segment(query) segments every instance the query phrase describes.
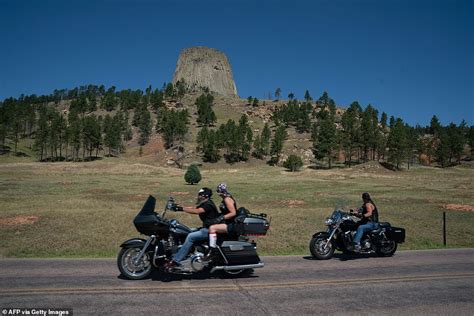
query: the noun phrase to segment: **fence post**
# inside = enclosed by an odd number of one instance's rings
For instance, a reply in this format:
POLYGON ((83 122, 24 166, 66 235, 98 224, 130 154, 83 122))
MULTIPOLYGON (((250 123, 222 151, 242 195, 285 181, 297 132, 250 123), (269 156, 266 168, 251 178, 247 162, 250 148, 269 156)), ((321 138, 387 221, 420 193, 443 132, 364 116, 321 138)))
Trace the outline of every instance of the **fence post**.
POLYGON ((446 246, 446 212, 443 212, 443 244, 445 248, 446 246))

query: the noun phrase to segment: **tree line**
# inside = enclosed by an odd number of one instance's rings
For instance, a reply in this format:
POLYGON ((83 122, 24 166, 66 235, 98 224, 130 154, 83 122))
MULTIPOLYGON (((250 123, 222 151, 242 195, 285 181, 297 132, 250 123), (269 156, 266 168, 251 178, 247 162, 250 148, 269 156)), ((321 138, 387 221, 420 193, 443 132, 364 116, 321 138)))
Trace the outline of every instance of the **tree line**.
MULTIPOLYGON (((216 127, 217 119, 213 109, 214 98, 207 88, 195 101, 198 131, 196 141, 198 151, 205 162, 215 162, 223 158, 230 163, 248 160, 252 156, 258 159, 267 159, 268 164, 279 164, 284 142, 288 137, 288 129, 293 129, 298 133, 307 133, 311 140, 311 149, 316 162, 326 164, 330 169, 342 154, 344 163, 348 165, 370 160, 385 161, 398 168, 403 164, 410 165, 417 161, 428 164, 435 162, 444 167, 461 161, 465 147, 474 148, 474 128, 464 122, 442 126, 435 115, 427 127, 410 126, 401 119, 381 113, 370 104, 363 108, 356 100, 344 111, 337 110, 335 101, 325 92, 314 102, 307 89, 302 100, 297 100, 292 92, 285 104, 274 109, 271 122, 267 122, 261 132, 255 133, 245 114, 238 121, 230 120, 216 127)), ((50 96, 22 96, 18 99, 8 98, 0 102, 0 142, 3 152, 7 138, 12 143, 16 153, 20 138, 30 138, 40 160, 83 160, 87 157, 97 157, 101 152, 105 155, 117 156, 125 150, 124 143, 133 137, 132 128, 138 130, 138 144, 142 146, 149 142, 153 129, 163 137, 166 148, 183 144, 188 134, 191 116, 187 109, 168 109, 164 104, 164 100, 181 100, 189 90, 183 79, 175 84, 164 84, 161 89, 154 89, 150 86, 143 91, 130 89, 118 91, 113 86, 107 89, 103 86, 88 85, 72 89, 55 90, 50 96)), ((258 99, 249 97, 248 104, 254 107, 259 106, 258 99)), ((281 89, 277 89, 274 96, 280 98, 281 89)))

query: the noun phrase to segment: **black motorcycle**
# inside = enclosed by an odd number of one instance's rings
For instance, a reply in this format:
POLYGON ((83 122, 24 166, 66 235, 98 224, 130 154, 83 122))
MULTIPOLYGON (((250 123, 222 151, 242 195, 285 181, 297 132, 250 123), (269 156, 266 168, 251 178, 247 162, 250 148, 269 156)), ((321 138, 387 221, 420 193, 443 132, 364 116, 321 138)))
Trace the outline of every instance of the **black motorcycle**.
POLYGON ((256 268, 260 268, 264 266, 257 253, 255 241, 249 241, 249 236, 265 235, 270 225, 265 214, 253 215, 241 207, 235 226, 235 232, 233 236, 228 236, 224 234, 219 234, 217 252, 211 259, 205 260, 205 255, 209 250, 208 242, 204 241, 195 244, 186 258, 180 262, 180 266, 170 269, 165 269, 165 263, 169 261, 186 239, 187 235, 195 230, 184 225, 175 219, 165 219, 166 210, 173 210, 174 200, 170 197, 161 216, 155 212, 156 198, 149 196, 143 207, 134 220, 134 224, 138 232, 149 237, 147 239, 135 238, 123 242, 117 260, 118 267, 122 275, 129 279, 143 279, 149 276, 153 269, 178 274, 191 274, 203 271, 213 272, 222 271, 232 275, 238 275, 256 268))
POLYGON ((318 232, 314 234, 310 242, 309 248, 311 253, 314 258, 322 260, 330 259, 333 255, 336 249, 341 251, 346 254, 356 253, 369 254, 377 254, 381 256, 391 256, 397 251, 397 244, 405 242, 405 229, 391 226, 389 222, 383 222, 379 223, 377 228, 364 234, 361 241, 361 249, 356 251, 353 246, 353 242, 357 229, 359 220, 353 212, 346 212, 339 210, 335 210, 330 217, 326 219, 325 223, 328 227, 327 231, 318 232))

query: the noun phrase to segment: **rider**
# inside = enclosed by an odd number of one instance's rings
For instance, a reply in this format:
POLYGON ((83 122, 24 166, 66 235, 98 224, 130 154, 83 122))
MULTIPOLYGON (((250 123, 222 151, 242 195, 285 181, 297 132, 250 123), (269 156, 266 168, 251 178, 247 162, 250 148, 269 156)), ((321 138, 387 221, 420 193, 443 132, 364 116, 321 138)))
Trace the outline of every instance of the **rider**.
POLYGON ((228 233, 230 234, 233 230, 233 224, 236 213, 237 206, 235 200, 229 191, 225 183, 220 183, 217 187, 216 191, 222 199, 222 201, 219 207, 221 212, 221 216, 216 220, 217 224, 211 225, 209 228, 209 244, 210 250, 208 254, 203 258, 206 260, 210 259, 215 253, 217 248, 217 233, 228 233))
POLYGON ((361 249, 360 242, 364 233, 364 232, 376 229, 378 226, 378 212, 377 208, 375 204, 370 197, 369 193, 363 193, 362 196, 363 204, 358 213, 357 211, 358 216, 362 218, 359 224, 354 240, 354 250, 358 251, 361 249))
POLYGON ((198 214, 203 223, 204 227, 197 231, 188 234, 184 243, 179 250, 173 257, 171 261, 166 266, 168 269, 178 265, 180 261, 181 261, 187 256, 193 245, 197 241, 208 239, 208 229, 211 223, 212 223, 220 216, 217 209, 211 198, 212 194, 212 190, 205 187, 199 190, 197 200, 197 205, 194 207, 182 207, 178 205, 173 205, 172 209, 176 211, 183 211, 190 214, 198 214))

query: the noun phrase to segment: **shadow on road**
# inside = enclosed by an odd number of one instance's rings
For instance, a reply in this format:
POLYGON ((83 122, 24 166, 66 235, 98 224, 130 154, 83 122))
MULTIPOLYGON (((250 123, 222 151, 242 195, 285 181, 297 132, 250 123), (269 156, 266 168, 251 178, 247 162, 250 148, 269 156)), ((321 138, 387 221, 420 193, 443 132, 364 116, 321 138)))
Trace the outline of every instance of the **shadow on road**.
MULTIPOLYGON (((342 253, 338 253, 333 255, 332 259, 328 259, 331 260, 338 259, 341 261, 355 260, 362 259, 367 259, 371 258, 380 257, 376 254, 362 254, 354 253, 346 254, 342 253)), ((321 261, 311 256, 306 256, 302 259, 308 260, 321 261)))
MULTIPOLYGON (((216 279, 245 279, 258 278, 258 276, 252 274, 255 271, 246 271, 240 274, 236 275, 229 274, 222 271, 219 271, 212 274, 208 272, 202 272, 191 274, 173 274, 162 271, 154 270, 151 274, 147 279, 151 279, 152 281, 169 282, 177 282, 187 280, 193 280, 216 279)), ((131 280, 121 275, 118 275, 117 278, 122 280, 133 281, 143 281, 141 280, 131 280)))

